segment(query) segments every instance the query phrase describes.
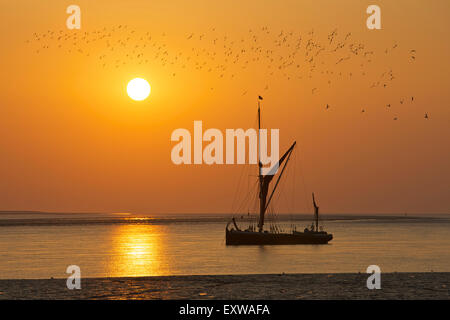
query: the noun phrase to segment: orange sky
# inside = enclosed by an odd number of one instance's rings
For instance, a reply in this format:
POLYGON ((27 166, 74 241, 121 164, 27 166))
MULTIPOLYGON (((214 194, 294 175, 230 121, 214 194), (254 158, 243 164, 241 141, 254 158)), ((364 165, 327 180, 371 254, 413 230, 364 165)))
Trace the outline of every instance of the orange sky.
POLYGON ((193 120, 202 120, 205 128, 249 128, 255 125, 257 94, 264 96, 263 127, 280 129, 280 154, 295 139, 298 144, 296 159, 301 163, 306 190, 298 189, 298 200, 293 207, 280 200, 278 211, 305 212, 308 208, 303 195, 315 191, 324 212, 349 213, 428 213, 449 212, 450 202, 449 49, 448 35, 450 3, 446 0, 429 2, 417 0, 379 1, 230 1, 223 2, 192 1, 55 1, 0 1, 0 30, 0 210, 87 211, 158 213, 200 212, 205 213, 230 212, 235 190, 242 168, 238 166, 175 166, 171 161, 171 132, 179 127, 193 130, 193 120), (126 83, 134 77, 146 78, 152 86, 151 96, 143 102, 132 101, 126 94, 126 83), (65 29, 66 7, 75 3, 82 8, 82 29, 77 31, 65 29), (382 30, 367 30, 365 10, 370 3, 381 6, 382 30), (305 60, 305 46, 310 37, 327 48, 311 63, 305 60), (352 54, 348 46, 352 43, 366 46, 357 55, 352 54), (296 59, 290 57, 300 35, 303 39, 296 59), (337 53, 330 50, 341 41, 347 46, 337 53), (338 34, 330 46, 328 36, 336 28, 338 34), (385 78, 391 69, 395 80, 385 78), (379 80, 380 86, 369 88, 379 80), (414 61, 410 50, 416 50, 414 61))

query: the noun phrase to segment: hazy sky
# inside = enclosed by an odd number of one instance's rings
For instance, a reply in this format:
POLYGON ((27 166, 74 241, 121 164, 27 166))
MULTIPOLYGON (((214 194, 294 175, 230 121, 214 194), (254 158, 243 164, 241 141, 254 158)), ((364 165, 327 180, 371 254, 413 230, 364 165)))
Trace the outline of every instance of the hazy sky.
MULTIPOLYGON (((296 139, 298 146, 290 182, 283 190, 292 194, 296 202, 279 199, 278 208, 281 212, 304 212, 310 207, 308 195, 314 190, 324 212, 347 213, 429 213, 450 212, 450 93, 449 0, 345 1, 197 1, 92 0, 56 1, 0 1, 0 210, 90 211, 160 213, 200 212, 205 213, 230 212, 243 166, 174 165, 171 160, 171 132, 179 127, 193 131, 193 120, 202 120, 205 128, 249 128, 255 126, 257 94, 263 96, 263 127, 280 129, 280 153, 296 139), (152 87, 151 97, 142 102, 133 101, 126 94, 127 82, 136 77, 146 78, 152 87), (370 3, 381 7, 382 30, 367 30, 365 10, 370 3), (80 5, 82 18, 81 30, 67 30, 65 9, 71 4, 80 5)), ((255 181, 256 168, 251 176, 243 177, 244 181, 255 181)))

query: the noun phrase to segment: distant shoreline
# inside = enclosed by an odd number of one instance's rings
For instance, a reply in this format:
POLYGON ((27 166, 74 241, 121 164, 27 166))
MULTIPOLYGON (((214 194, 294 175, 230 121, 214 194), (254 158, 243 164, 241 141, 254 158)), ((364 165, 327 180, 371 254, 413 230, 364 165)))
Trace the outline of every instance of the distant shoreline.
MULTIPOLYGON (((181 214, 159 215, 134 215, 122 213, 110 214, 80 213, 43 213, 35 212, 30 214, 26 212, 7 213, 0 211, 0 227, 29 226, 47 226, 90 225, 139 224, 156 224, 189 223, 221 223, 226 224, 232 217, 236 217, 237 222, 244 223, 256 222, 256 215, 236 214, 181 214)), ((443 222, 448 223, 450 220, 450 214, 420 215, 395 215, 331 214, 323 214, 320 220, 324 222, 353 222, 376 223, 384 222, 395 223, 399 222, 416 223, 439 223, 443 222)), ((275 221, 282 223, 303 223, 312 221, 312 214, 305 214, 276 214, 275 221)))
POLYGON ((180 276, 131 277, 109 278, 87 278, 81 280, 81 290, 69 290, 66 286, 66 279, 6 280, 0 280, 0 299, 113 299, 236 299, 240 300, 257 299, 281 300, 286 299, 402 299, 410 300, 419 299, 450 299, 450 272, 428 272, 424 273, 382 273, 381 278, 381 290, 368 290, 365 284, 370 274, 360 273, 314 274, 266 274, 244 275, 202 275, 180 276))

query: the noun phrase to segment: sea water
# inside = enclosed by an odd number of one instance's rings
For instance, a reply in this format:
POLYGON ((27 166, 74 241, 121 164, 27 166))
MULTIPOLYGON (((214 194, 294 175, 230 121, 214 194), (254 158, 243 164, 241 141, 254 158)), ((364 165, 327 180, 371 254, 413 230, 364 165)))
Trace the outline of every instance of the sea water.
MULTIPOLYGON (((327 215, 322 223, 327 231, 333 234, 333 239, 328 245, 229 246, 225 246, 225 226, 231 215, 220 214, 202 215, 189 214, 167 215, 28 213, 0 213, 0 279, 66 278, 66 270, 69 265, 80 266, 82 277, 108 277, 178 275, 290 273, 342 273, 365 272, 369 265, 378 265, 382 272, 450 272, 450 215, 399 216, 357 215, 327 215)), ((303 215, 279 216, 279 224, 288 232, 292 224, 297 225, 297 231, 312 223, 312 217, 303 215)))

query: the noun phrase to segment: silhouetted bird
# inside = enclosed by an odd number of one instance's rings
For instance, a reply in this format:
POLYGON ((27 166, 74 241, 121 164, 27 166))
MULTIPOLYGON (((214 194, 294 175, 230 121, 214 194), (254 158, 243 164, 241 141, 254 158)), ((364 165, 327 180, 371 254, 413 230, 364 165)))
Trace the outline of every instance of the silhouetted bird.
POLYGON ((263 100, 263 97, 262 96, 258 96, 259 101, 260 100, 263 100))

